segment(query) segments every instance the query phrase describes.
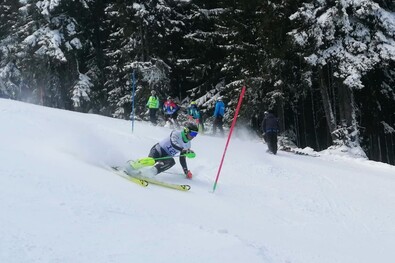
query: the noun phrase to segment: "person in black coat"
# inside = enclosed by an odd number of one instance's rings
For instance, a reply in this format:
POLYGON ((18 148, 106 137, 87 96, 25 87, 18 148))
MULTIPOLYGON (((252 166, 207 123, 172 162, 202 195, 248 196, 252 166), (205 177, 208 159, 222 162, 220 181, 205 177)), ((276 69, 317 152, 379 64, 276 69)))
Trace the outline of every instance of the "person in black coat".
POLYGON ((277 118, 275 117, 273 113, 266 111, 265 111, 264 115, 265 115, 264 119, 262 123, 262 130, 264 138, 268 146, 268 149, 271 153, 276 154, 277 152, 277 135, 279 131, 279 122, 277 118))

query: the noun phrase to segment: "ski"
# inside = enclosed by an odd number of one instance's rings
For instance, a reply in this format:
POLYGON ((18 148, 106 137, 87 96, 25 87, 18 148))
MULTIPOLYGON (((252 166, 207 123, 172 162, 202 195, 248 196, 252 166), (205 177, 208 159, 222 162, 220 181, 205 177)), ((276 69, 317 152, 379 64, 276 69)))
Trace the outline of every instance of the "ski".
POLYGON ((164 187, 177 190, 184 191, 188 191, 192 188, 188 185, 178 184, 169 183, 157 180, 153 178, 146 177, 140 173, 142 172, 140 172, 134 175, 128 173, 120 167, 111 167, 114 171, 115 173, 124 178, 135 183, 140 185, 144 187, 148 186, 149 184, 153 184, 164 187))
POLYGON ((149 184, 146 180, 134 177, 133 177, 130 175, 125 171, 121 168, 119 167, 111 167, 115 174, 116 174, 132 182, 144 187, 147 187, 149 184))
POLYGON ((153 178, 145 177, 141 175, 130 175, 131 177, 145 181, 151 184, 153 184, 164 187, 178 190, 183 191, 188 191, 191 189, 190 185, 176 184, 164 182, 153 178))

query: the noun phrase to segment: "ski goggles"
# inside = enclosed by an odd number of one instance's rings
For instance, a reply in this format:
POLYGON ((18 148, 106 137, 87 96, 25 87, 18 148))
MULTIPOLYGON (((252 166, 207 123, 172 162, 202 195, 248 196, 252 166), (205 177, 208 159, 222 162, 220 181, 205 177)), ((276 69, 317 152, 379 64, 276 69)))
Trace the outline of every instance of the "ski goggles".
POLYGON ((194 137, 195 137, 199 134, 198 133, 197 131, 189 131, 188 135, 189 133, 189 136, 194 137))

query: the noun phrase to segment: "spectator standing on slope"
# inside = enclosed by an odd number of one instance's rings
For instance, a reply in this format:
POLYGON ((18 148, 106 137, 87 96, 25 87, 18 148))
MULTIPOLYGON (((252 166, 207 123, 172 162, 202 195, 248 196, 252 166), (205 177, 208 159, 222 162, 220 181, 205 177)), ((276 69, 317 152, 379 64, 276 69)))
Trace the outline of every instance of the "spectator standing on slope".
POLYGON ((264 119, 262 123, 262 130, 264 138, 268 146, 268 151, 274 154, 278 153, 277 152, 277 135, 279 131, 279 123, 278 118, 276 118, 272 112, 265 111, 264 114, 264 119))
POLYGON ((225 105, 223 101, 222 97, 218 97, 217 101, 216 102, 214 113, 213 131, 213 135, 215 135, 218 128, 219 129, 222 136, 224 134, 223 125, 223 119, 225 112, 225 105))
POLYGON ((156 125, 157 123, 157 112, 159 108, 159 99, 157 95, 155 90, 151 90, 151 95, 148 100, 146 106, 148 107, 149 111, 150 120, 152 124, 156 125))
POLYGON ((201 113, 195 101, 192 101, 189 106, 187 110, 188 117, 189 121, 194 122, 195 122, 199 129, 199 132, 203 133, 204 129, 204 126, 201 113))

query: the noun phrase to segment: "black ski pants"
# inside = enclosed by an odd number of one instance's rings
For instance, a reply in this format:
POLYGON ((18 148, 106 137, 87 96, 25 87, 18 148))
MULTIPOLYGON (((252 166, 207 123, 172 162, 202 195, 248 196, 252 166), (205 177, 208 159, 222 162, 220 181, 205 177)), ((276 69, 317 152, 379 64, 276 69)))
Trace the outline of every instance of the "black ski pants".
POLYGON ((269 150, 274 154, 278 153, 277 152, 277 132, 274 132, 270 131, 265 134, 265 141, 267 142, 269 150))
POLYGON ((169 169, 173 166, 175 165, 175 159, 170 156, 161 148, 159 144, 155 144, 151 149, 149 154, 148 156, 153 158, 170 157, 165 159, 155 160, 155 162, 156 162, 154 166, 157 168, 158 172, 158 174, 169 169))

